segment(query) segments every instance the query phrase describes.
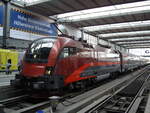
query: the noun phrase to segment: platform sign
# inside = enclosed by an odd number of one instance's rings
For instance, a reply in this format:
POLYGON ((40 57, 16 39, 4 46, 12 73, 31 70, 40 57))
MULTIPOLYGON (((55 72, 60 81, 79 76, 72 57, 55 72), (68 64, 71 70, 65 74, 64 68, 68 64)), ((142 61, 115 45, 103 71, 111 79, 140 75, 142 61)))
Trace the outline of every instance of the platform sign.
POLYGON ((4 24, 3 23, 3 6, 0 2, 0 25, 4 24))
POLYGON ((54 24, 51 24, 47 18, 47 20, 40 17, 36 15, 30 14, 32 13, 27 13, 20 10, 18 10, 12 9, 10 15, 11 13, 10 20, 10 27, 14 28, 15 29, 22 30, 20 31, 25 31, 30 33, 34 33, 43 35, 52 36, 57 36, 57 30, 54 24))
MULTIPOLYGON (((32 34, 31 38, 32 36, 33 38, 35 34, 35 38, 38 34, 38 36, 57 36, 57 27, 56 29, 55 24, 52 24, 50 19, 43 17, 40 16, 36 14, 34 14, 30 12, 28 12, 18 8, 12 8, 10 12, 10 24, 11 30, 15 30, 15 34, 13 31, 12 37, 16 37, 16 36, 22 37, 20 36, 18 36, 22 33, 17 34, 19 33, 17 32, 22 32, 26 33, 26 34, 25 36, 21 36, 24 37, 20 39, 25 39, 25 37, 29 37, 27 35, 28 34, 32 34)), ((4 7, 2 3, 0 1, 0 26, 4 25, 3 24, 4 11, 4 7)))

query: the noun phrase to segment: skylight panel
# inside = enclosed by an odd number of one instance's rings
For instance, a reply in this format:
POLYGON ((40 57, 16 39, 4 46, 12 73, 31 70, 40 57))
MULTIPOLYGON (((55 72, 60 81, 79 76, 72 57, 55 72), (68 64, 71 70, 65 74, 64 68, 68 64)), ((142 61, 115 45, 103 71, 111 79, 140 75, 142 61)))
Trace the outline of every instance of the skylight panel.
POLYGON ((138 48, 145 47, 143 48, 147 47, 145 48, 150 47, 150 45, 146 45, 136 44, 138 45, 133 44, 131 45, 122 45, 122 47, 129 48, 138 48))
POLYGON ((57 16, 59 20, 59 22, 69 22, 85 20, 91 19, 102 18, 109 17, 113 16, 112 17, 125 15, 130 14, 135 14, 137 13, 150 11, 150 1, 144 1, 140 2, 130 3, 125 4, 110 6, 103 7, 99 8, 88 9, 88 10, 77 11, 69 13, 61 14, 57 15, 57 16))
POLYGON ((113 42, 117 41, 115 42, 120 41, 125 41, 136 40, 149 39, 150 39, 150 36, 146 36, 144 37, 136 37, 124 38, 119 38, 113 39, 109 39, 109 41, 115 41, 113 42))
POLYGON ((130 44, 135 43, 139 44, 140 43, 150 43, 150 41, 131 41, 129 42, 119 42, 116 44, 130 44))
POLYGON ((117 41, 115 42, 120 41, 125 41, 123 40, 127 41, 134 40, 138 40, 142 39, 140 40, 145 39, 150 39, 150 37, 148 36, 144 36, 146 37, 136 37, 124 38, 119 38, 113 39, 109 39, 109 41, 115 41, 113 42, 117 41))
POLYGON ((127 46, 131 47, 129 46, 150 46, 150 44, 149 43, 145 44, 147 43, 144 44, 141 43, 137 44, 131 44, 121 45, 125 47, 127 46))
POLYGON ((41 0, 12 0, 15 2, 16 1, 21 2, 27 4, 28 4, 40 1, 41 0))
POLYGON ((132 36, 143 35, 150 34, 150 31, 148 30, 146 31, 140 31, 128 32, 124 32, 114 33, 100 34, 97 36, 104 38, 114 37, 127 36, 132 36))
POLYGON ((134 27, 141 27, 150 26, 150 20, 146 20, 148 21, 142 21, 132 22, 120 23, 114 24, 100 25, 95 26, 83 27, 83 29, 90 32, 97 31, 111 30, 116 29, 131 28, 132 27, 136 28, 134 27))
POLYGON ((89 14, 98 12, 102 12, 114 10, 116 8, 113 6, 109 6, 107 7, 97 8, 89 9, 78 11, 67 13, 57 15, 57 18, 65 18, 69 17, 76 16, 84 14, 89 14))

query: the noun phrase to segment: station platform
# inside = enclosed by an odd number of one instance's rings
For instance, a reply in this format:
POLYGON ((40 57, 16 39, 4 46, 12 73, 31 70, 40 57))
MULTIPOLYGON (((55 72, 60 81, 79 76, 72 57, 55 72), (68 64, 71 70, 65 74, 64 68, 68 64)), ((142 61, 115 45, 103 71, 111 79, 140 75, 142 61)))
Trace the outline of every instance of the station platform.
POLYGON ((17 72, 12 72, 12 73, 8 75, 4 72, 1 72, 0 75, 0 86, 3 86, 10 85, 10 80, 14 79, 15 75, 19 72, 15 71, 17 72))

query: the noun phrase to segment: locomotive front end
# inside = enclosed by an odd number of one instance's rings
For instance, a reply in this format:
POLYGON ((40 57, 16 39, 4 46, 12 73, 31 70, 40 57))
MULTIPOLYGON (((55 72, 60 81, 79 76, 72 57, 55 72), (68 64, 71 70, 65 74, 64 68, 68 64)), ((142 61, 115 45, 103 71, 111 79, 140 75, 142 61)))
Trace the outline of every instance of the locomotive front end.
POLYGON ((31 89, 44 90, 46 90, 61 89, 59 88, 63 86, 63 77, 61 76, 57 76, 53 74, 55 64, 56 58, 57 60, 58 50, 57 43, 55 39, 47 38, 44 38, 40 39, 33 41, 27 50, 22 63, 22 67, 20 72, 17 76, 16 74, 16 79, 12 81, 12 84, 19 84, 19 86, 31 89))

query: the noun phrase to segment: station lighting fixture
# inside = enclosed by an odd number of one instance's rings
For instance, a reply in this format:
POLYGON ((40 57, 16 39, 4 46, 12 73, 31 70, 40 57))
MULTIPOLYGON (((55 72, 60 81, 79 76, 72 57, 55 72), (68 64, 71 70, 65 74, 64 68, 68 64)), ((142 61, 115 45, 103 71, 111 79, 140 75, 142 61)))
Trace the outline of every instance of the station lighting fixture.
POLYGON ((144 46, 136 45, 138 46, 133 45, 129 46, 121 46, 127 49, 136 49, 140 48, 141 49, 146 48, 150 48, 150 46, 146 45, 148 46, 144 46))
POLYGON ((48 1, 51 1, 49 0, 11 0, 13 1, 11 2, 16 4, 16 2, 18 6, 19 4, 23 6, 26 5, 24 6, 28 6, 40 3, 48 1))
POLYGON ((139 31, 125 32, 114 33, 100 34, 98 35, 99 37, 107 39, 107 38, 110 39, 108 38, 119 37, 124 37, 135 36, 133 37, 137 36, 148 35, 150 35, 150 30, 146 30, 144 31, 139 31))
POLYGON ((57 15, 58 21, 59 22, 73 22, 92 19, 97 19, 111 17, 121 16, 133 14, 137 14, 146 12, 150 12, 150 1, 141 1, 139 2, 129 3, 118 5, 109 6, 97 8, 89 9, 78 11, 67 13, 57 15))
POLYGON ((31 3, 36 2, 41 0, 15 0, 17 1, 27 3, 31 3))
POLYGON ((143 37, 134 37, 122 38, 108 39, 110 41, 115 42, 119 42, 128 41, 141 40, 150 40, 150 36, 145 36, 143 37))
POLYGON ((125 48, 130 49, 134 49, 141 48, 139 49, 144 48, 150 48, 150 46, 126 46, 125 48))
POLYGON ((150 26, 150 20, 146 20, 148 21, 142 21, 130 22, 120 23, 114 24, 100 25, 95 26, 83 27, 84 30, 89 32, 100 31, 110 30, 119 29, 132 28, 133 27, 134 28, 141 27, 145 27, 150 26))
POLYGON ((116 43, 120 45, 127 44, 132 44, 137 43, 135 44, 146 43, 150 43, 150 41, 131 41, 129 42, 118 42, 116 43))
POLYGON ((128 48, 131 47, 136 47, 134 48, 139 47, 150 47, 150 45, 149 44, 145 45, 147 44, 142 45, 140 44, 136 45, 135 44, 131 45, 123 45, 122 47, 128 48))
POLYGON ((122 47, 127 47, 130 46, 128 47, 133 46, 150 46, 150 44, 149 43, 145 44, 139 43, 141 44, 130 44, 122 45, 122 47))

